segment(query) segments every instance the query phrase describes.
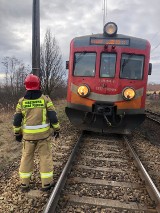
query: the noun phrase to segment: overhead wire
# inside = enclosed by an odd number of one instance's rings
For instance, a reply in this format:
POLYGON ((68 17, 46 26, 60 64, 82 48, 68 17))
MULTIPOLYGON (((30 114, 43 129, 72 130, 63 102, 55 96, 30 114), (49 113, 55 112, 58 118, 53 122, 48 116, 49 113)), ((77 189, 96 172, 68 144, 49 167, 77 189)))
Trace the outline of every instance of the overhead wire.
POLYGON ((159 31, 155 33, 152 37, 150 42, 152 43, 153 39, 160 33, 160 31, 159 31))
POLYGON ((159 41, 158 45, 151 50, 151 53, 154 53, 152 52, 160 46, 160 42, 159 41))
MULTIPOLYGON (((154 39, 160 32, 160 31, 159 31, 155 33, 152 37, 150 42, 153 43, 151 42, 155 40, 154 39)), ((151 53, 160 46, 160 41, 152 50, 151 48, 151 53)))

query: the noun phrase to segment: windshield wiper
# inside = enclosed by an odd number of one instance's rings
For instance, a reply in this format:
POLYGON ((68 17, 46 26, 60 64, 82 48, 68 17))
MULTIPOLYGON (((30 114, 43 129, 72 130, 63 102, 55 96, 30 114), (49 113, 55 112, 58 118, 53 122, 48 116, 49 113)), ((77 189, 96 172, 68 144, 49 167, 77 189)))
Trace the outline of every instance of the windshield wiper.
POLYGON ((133 53, 129 55, 127 59, 124 59, 122 66, 122 73, 123 71, 123 70, 126 65, 134 54, 135 53, 133 53))
POLYGON ((84 52, 81 52, 77 58, 76 57, 75 64, 76 64, 80 61, 87 52, 86 51, 82 51, 84 52))

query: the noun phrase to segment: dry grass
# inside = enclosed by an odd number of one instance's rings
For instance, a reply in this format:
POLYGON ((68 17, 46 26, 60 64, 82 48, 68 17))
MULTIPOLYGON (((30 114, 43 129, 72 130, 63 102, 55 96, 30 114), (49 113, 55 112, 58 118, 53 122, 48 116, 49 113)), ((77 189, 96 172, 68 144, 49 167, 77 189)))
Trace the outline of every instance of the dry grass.
POLYGON ((149 97, 146 101, 146 109, 150 110, 154 112, 160 113, 160 100, 159 99, 155 100, 149 99, 149 97))
POLYGON ((56 100, 58 101, 54 102, 54 106, 55 106, 59 121, 60 121, 60 123, 67 121, 68 119, 65 113, 66 101, 67 100, 56 100))
POLYGON ((21 145, 16 142, 14 138, 12 130, 12 126, 13 112, 7 112, 9 113, 1 112, 0 125, 0 130, 1 128, 0 135, 0 170, 4 169, 5 167, 19 157, 21 153, 21 145))

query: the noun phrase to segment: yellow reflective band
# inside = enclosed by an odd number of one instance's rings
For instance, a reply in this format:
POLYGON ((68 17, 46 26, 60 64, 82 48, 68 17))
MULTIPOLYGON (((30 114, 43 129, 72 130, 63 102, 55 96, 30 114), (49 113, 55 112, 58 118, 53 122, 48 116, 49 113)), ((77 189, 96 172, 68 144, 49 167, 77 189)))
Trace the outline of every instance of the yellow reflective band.
POLYGON ((47 126, 49 127, 38 129, 23 129, 23 131, 24 133, 33 134, 44 132, 50 129, 50 126, 47 126))
POLYGON ((14 127, 13 125, 14 132, 19 132, 21 129, 21 127, 14 127))
POLYGON ((59 129, 60 128, 60 124, 58 123, 56 124, 52 124, 52 125, 55 129, 59 129))
POLYGON ((53 103, 52 102, 48 102, 47 105, 47 107, 53 106, 53 103))
POLYGON ((27 108, 44 108, 45 107, 45 103, 44 99, 39 99, 35 100, 26 100, 22 102, 22 106, 24 109, 27 108))
POLYGON ((41 178, 46 179, 44 178, 49 178, 53 177, 53 170, 52 172, 44 173, 39 173, 41 174, 41 178))
POLYGON ((26 178, 30 178, 32 174, 32 172, 26 173, 19 172, 20 177, 25 179, 26 178))
POLYGON ((16 107, 17 109, 21 109, 21 105, 18 103, 16 107))
POLYGON ((22 110, 23 120, 23 124, 27 123, 26 122, 26 114, 25 110, 22 110))
POLYGON ((42 120, 42 124, 45 124, 46 122, 46 109, 43 109, 43 113, 42 117, 43 115, 42 120))

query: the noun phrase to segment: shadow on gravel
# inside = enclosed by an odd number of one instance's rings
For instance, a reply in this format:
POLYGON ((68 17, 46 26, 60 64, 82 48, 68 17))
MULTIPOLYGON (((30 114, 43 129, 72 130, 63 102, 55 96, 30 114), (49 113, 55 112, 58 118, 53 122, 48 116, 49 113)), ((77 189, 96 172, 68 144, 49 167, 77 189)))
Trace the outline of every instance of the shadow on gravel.
POLYGON ((135 130, 138 131, 142 134, 144 138, 150 142, 152 144, 158 146, 160 146, 160 138, 159 140, 160 136, 159 125, 158 125, 151 121, 145 120, 143 124, 137 129, 135 130))

